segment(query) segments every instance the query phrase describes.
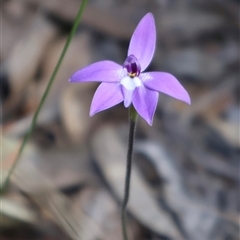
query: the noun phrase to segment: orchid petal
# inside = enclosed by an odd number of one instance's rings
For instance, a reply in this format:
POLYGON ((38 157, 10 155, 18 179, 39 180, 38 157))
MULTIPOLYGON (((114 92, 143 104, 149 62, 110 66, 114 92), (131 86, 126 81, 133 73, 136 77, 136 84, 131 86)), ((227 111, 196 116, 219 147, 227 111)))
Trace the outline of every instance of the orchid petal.
POLYGON ((112 61, 105 60, 107 61, 101 61, 94 63, 79 70, 74 73, 69 80, 69 82, 87 82, 91 81, 96 82, 118 82, 122 70, 122 66, 112 61))
POLYGON ((134 90, 130 90, 126 89, 123 85, 122 87, 122 91, 124 98, 124 105, 126 108, 129 107, 132 102, 133 97, 135 92, 134 90))
POLYGON ((158 91, 166 94, 177 99, 187 103, 187 104, 191 104, 191 101, 188 93, 174 76, 168 73, 162 72, 147 72, 149 73, 144 73, 139 76, 142 80, 144 85, 148 88, 152 90, 158 91))
POLYGON ((154 91, 151 90, 143 86, 136 88, 136 92, 133 99, 133 104, 135 108, 141 117, 145 119, 147 123, 151 126, 153 121, 154 114, 157 106, 158 98, 158 92, 154 91))
POLYGON ((137 58, 141 66, 141 70, 144 71, 150 63, 153 57, 155 49, 156 41, 156 31, 154 19, 153 15, 151 13, 147 13, 142 19, 139 23, 134 32, 131 38, 128 51, 128 56, 132 54, 133 55, 137 58))
POLYGON ((97 89, 95 93, 91 104, 90 115, 91 116, 92 116, 98 112, 102 111, 118 104, 123 101, 123 95, 121 89, 121 85, 118 83, 101 83, 97 89))

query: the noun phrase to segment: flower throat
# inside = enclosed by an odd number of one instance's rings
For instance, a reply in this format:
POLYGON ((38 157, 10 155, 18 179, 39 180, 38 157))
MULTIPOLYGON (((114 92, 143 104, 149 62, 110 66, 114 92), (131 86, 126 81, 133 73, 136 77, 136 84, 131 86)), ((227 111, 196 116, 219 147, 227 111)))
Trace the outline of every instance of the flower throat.
POLYGON ((129 55, 126 59, 123 65, 123 68, 126 68, 129 77, 133 78, 137 76, 139 76, 139 75, 141 71, 141 67, 137 58, 133 55, 129 55))

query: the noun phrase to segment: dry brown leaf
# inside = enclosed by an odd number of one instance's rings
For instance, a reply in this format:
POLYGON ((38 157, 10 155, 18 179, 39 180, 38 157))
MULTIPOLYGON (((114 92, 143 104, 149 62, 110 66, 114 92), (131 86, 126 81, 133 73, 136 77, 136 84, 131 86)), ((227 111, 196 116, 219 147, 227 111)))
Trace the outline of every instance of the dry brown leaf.
POLYGON ((26 193, 33 201, 37 203, 40 208, 55 222, 70 235, 72 239, 77 240, 94 240, 102 234, 101 230, 97 224, 90 217, 84 213, 80 207, 77 209, 73 208, 73 204, 71 200, 58 191, 50 179, 49 179, 41 172, 37 169, 33 162, 25 160, 30 157, 31 157, 32 153, 30 151, 28 154, 24 154, 12 178, 13 183, 19 188, 26 193))
POLYGON ((1 220, 1 229, 3 229, 16 226, 22 223, 35 224, 36 224, 37 220, 37 217, 36 213, 25 206, 11 200, 11 199, 1 196, 0 199, 1 206, 0 210, 1 220))
MULTIPOLYGON (((75 204, 75 207, 78 207, 80 205, 84 212, 92 218, 100 226, 103 231, 103 240, 109 240, 107 239, 116 240, 122 240, 122 233, 120 213, 120 209, 118 205, 111 195, 107 191, 99 189, 87 188, 74 200, 75 204)), ((129 239, 136 239, 132 236, 135 236, 138 229, 137 229, 132 220, 127 223, 131 226, 131 232, 129 232, 129 239)))
MULTIPOLYGON (((131 179, 131 191, 128 209, 138 221, 153 231, 163 235, 165 235, 175 239, 182 239, 182 237, 169 215, 158 205, 154 196, 148 186, 137 170, 133 167, 131 179)), ((123 190, 125 173, 126 153, 126 149, 121 141, 117 132, 111 125, 107 127, 104 127, 98 131, 94 137, 92 142, 95 159, 108 183, 119 199, 123 199, 123 190)))
MULTIPOLYGON (((98 120, 97 115, 95 118, 89 119, 89 110, 92 97, 90 93, 92 92, 91 90, 86 88, 80 84, 78 85, 74 84, 70 84, 70 85, 63 95, 61 101, 61 116, 63 120, 63 124, 72 142, 77 145, 84 143, 88 137, 92 124, 98 120)), ((90 83, 88 87, 93 87, 90 83)))
POLYGON ((212 207, 207 205, 199 199, 192 197, 186 192, 186 188, 184 187, 183 180, 177 167, 171 158, 160 144, 153 142, 147 141, 149 142, 141 142, 136 144, 136 151, 147 155, 154 165, 154 166, 160 177, 164 179, 166 182, 164 189, 164 196, 171 209, 173 209, 178 215, 184 228, 187 232, 191 240, 211 239, 212 232, 215 227, 220 216, 224 219, 237 223, 238 216, 232 216, 220 213, 217 209, 213 209, 212 207))
POLYGON ((20 40, 13 48, 11 53, 8 58, 6 62, 6 69, 9 76, 11 88, 11 97, 5 102, 3 106, 3 110, 5 114, 9 113, 15 105, 19 103, 19 101, 23 95, 25 89, 28 84, 33 78, 35 74, 39 64, 44 54, 44 51, 53 38, 56 36, 57 30, 48 22, 40 15, 34 22, 31 28, 29 33, 20 40))

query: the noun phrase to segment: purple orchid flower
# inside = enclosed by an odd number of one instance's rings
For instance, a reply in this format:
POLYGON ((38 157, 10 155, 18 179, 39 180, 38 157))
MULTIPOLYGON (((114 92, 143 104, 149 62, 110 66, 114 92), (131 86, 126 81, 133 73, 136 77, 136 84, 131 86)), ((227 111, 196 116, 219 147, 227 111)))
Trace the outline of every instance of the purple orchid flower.
POLYGON ((96 91, 93 98, 90 110, 90 116, 123 102, 126 108, 132 104, 141 117, 145 119, 148 124, 152 125, 154 114, 157 106, 159 93, 160 92, 190 104, 191 100, 187 92, 174 76, 168 73, 162 72, 149 72, 143 73, 150 63, 154 54, 156 42, 156 29, 153 15, 148 12, 142 19, 136 28, 131 38, 131 39, 128 51, 128 56, 122 66, 112 61, 99 61, 75 72, 68 81, 73 82, 102 82, 96 91))

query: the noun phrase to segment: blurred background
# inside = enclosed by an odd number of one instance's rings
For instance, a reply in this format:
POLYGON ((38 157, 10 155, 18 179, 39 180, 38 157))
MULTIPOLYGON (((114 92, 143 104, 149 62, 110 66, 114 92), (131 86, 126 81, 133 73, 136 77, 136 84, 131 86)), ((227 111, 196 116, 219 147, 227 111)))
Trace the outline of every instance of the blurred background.
MULTIPOLYGON (((128 232, 131 240, 239 240, 239 213, 240 209, 239 192, 239 155, 240 151, 239 126, 239 1, 233 0, 224 1, 218 0, 146 0, 140 1, 128 0, 89 0, 77 32, 73 39, 40 115, 35 129, 5 192, 1 194, 1 240, 38 240, 121 240, 120 205, 123 194, 128 132, 128 112, 122 104, 89 118, 89 110, 92 97, 98 84, 94 83, 78 84, 68 84, 68 77, 78 69, 96 61, 108 59, 122 64, 125 60, 130 37, 139 20, 148 12, 152 12, 155 18, 157 29, 157 48, 149 70, 164 71, 174 74, 190 94, 192 101, 191 107, 161 93, 152 128, 139 117, 134 152, 134 162, 131 186, 131 197, 128 207, 128 232)), ((80 5, 81 0, 3 0, 1 4, 1 66, 2 130, 1 185, 15 159, 24 136, 27 132, 33 116, 63 48, 80 5)))

